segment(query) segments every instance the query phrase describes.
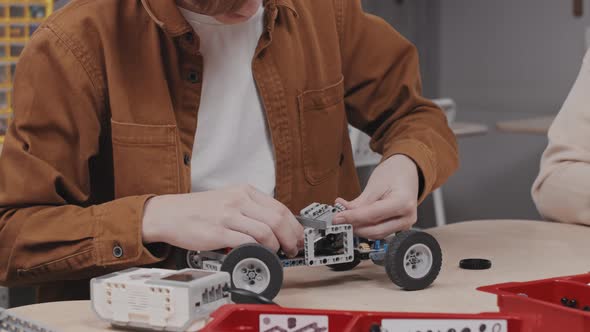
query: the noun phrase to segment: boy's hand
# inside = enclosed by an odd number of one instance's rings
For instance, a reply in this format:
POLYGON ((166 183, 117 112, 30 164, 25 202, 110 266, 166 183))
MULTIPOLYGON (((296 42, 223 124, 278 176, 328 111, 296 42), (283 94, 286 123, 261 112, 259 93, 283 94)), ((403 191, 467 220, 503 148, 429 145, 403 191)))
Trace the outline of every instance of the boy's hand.
POLYGON ((335 201, 345 206, 347 210, 340 213, 334 218, 334 224, 351 224, 354 228, 356 235, 367 239, 383 239, 396 232, 409 229, 417 222, 417 209, 419 185, 419 177, 417 165, 409 158, 403 155, 394 155, 379 165, 372 174, 364 191, 358 198, 349 202, 340 198, 335 201))
POLYGON ((162 242, 190 250, 211 250, 229 247, 233 248, 246 243, 259 243, 273 250, 278 251, 280 247, 287 255, 294 256, 298 253, 298 243, 303 237, 303 228, 291 213, 288 208, 273 198, 259 191, 251 186, 241 186, 227 189, 197 193, 161 196, 152 198, 146 203, 143 220, 143 239, 145 243, 162 242))

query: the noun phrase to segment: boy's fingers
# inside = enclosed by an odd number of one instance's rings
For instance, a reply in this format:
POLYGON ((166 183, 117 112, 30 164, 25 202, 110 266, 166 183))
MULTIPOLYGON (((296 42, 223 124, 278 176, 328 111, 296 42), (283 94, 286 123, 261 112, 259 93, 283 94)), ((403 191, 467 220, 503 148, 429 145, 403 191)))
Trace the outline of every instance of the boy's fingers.
POLYGON ((391 200, 382 200, 369 205, 357 208, 358 209, 344 211, 338 214, 334 221, 335 224, 344 224, 342 223, 350 224, 356 227, 378 224, 381 221, 398 217, 403 215, 391 200))

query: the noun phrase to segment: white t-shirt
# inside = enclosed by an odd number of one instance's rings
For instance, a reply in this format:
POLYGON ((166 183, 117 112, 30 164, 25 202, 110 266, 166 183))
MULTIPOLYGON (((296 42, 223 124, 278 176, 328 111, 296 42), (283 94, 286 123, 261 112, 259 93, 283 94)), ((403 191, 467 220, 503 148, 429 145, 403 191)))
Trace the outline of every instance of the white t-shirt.
POLYGON ((198 123, 192 157, 191 175, 192 191, 197 192, 218 189, 232 185, 249 184, 270 195, 274 194, 275 184, 275 167, 273 150, 265 113, 253 77, 252 62, 257 45, 263 31, 263 18, 264 10, 262 6, 259 11, 246 22, 232 25, 224 24, 209 16, 202 15, 180 8, 182 14, 192 26, 200 39, 200 51, 204 58, 204 72, 201 102, 198 114, 198 123))

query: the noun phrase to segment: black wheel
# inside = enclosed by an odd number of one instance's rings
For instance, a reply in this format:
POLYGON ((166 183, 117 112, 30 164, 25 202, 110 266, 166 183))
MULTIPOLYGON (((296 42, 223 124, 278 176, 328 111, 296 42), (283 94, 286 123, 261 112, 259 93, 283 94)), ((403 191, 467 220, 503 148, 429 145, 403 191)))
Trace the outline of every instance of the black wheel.
POLYGON ((175 251, 175 263, 178 270, 187 268, 198 269, 203 269, 202 260, 200 256, 198 251, 189 251, 184 249, 176 248, 175 251))
MULTIPOLYGON (((261 295, 270 300, 274 299, 281 289, 283 281, 283 268, 280 260, 277 255, 265 247, 258 244, 246 244, 233 249, 226 257, 221 266, 221 270, 229 273, 232 283, 232 287, 247 290, 261 295)), ((237 294, 232 296, 232 301, 238 303, 252 303, 252 299, 237 294)))
POLYGON ((388 246, 385 258, 385 268, 388 275, 392 282, 403 289, 409 291, 425 289, 432 284, 439 274, 442 264, 442 252, 440 246, 434 237, 427 233, 416 231, 407 231, 405 232, 400 232, 388 241, 388 246))
POLYGON ((334 271, 342 272, 343 271, 348 271, 353 269, 360 264, 361 260, 360 257, 360 253, 358 250, 354 250, 354 256, 352 261, 350 262, 338 264, 331 264, 327 266, 334 271))

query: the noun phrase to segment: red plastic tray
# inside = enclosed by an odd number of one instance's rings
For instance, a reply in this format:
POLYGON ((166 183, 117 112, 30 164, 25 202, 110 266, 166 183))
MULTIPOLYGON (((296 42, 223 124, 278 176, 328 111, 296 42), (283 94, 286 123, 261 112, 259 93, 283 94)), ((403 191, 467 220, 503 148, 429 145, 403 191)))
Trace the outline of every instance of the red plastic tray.
POLYGON ((510 332, 590 332, 590 311, 582 311, 583 306, 590 306, 590 274, 586 274, 524 282, 513 282, 481 287, 477 290, 498 295, 499 313, 467 314, 405 313, 317 310, 285 308, 275 306, 253 305, 228 305, 221 308, 212 315, 213 319, 203 331, 210 332, 259 331, 259 315, 264 314, 297 315, 317 315, 328 316, 330 331, 347 332, 368 332, 373 325, 380 325, 383 319, 502 319, 508 321, 508 328, 510 332), (578 304, 576 309, 562 305, 562 298, 575 299, 578 304))
POLYGON ((572 276, 547 279, 527 282, 513 282, 482 287, 478 290, 498 295, 498 305, 502 313, 507 313, 518 316, 529 315, 537 327, 535 332, 556 332, 560 331, 577 332, 590 331, 590 312, 581 310, 585 306, 590 306, 590 274, 572 276), (570 299, 576 299, 578 303, 577 309, 564 306, 561 301, 564 297, 570 299))
POLYGON ((438 314, 416 313, 396 313, 374 312, 348 311, 317 310, 284 308, 276 306, 260 305, 227 305, 222 307, 212 315, 213 320, 201 332, 230 332, 259 331, 259 315, 264 314, 297 315, 317 315, 328 316, 329 331, 342 332, 369 332, 372 325, 376 324, 380 325, 383 319, 500 319, 508 321, 508 328, 510 332, 532 332, 537 330, 526 320, 521 317, 503 313, 465 314, 438 314))

